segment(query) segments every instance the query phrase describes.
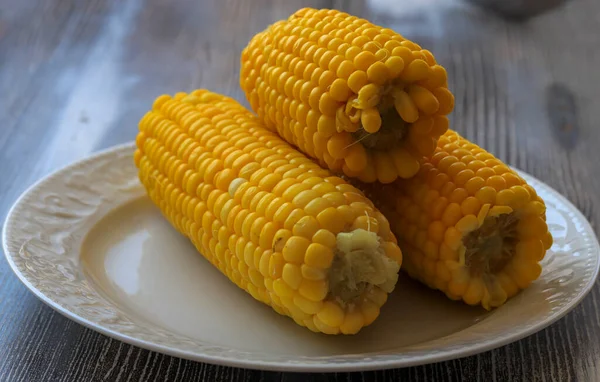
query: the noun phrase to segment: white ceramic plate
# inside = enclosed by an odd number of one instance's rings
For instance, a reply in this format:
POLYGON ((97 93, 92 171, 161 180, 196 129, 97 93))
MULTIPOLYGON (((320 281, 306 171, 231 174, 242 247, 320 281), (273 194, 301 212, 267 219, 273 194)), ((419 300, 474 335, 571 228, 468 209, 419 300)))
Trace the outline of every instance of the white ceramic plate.
POLYGON ((25 285, 44 302, 68 317, 92 329, 137 346, 185 358, 212 363, 261 369, 304 371, 347 371, 410 366, 461 357, 488 350, 527 336, 551 324, 572 309, 593 286, 599 267, 599 244, 589 224, 573 205, 547 185, 523 174, 547 202, 547 217, 555 242, 544 261, 544 270, 539 280, 499 309, 490 313, 449 300, 442 295, 403 277, 375 323, 355 336, 329 336, 314 334, 252 299, 200 256, 191 244, 171 228, 145 196, 132 161, 133 143, 111 149, 69 166, 42 180, 25 192, 10 211, 3 232, 4 251, 13 270, 25 285))

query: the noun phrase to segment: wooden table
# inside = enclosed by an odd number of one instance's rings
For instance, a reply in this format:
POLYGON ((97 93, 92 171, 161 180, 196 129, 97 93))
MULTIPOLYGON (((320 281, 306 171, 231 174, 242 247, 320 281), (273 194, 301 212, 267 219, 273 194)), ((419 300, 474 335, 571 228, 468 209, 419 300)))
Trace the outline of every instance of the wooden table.
MULTIPOLYGON (((239 1, 95 0, 0 0, 0 218, 4 218, 12 202, 33 182, 57 168, 100 149, 135 138, 138 119, 158 94, 205 87, 246 101, 238 86, 240 52, 252 35, 304 5, 342 9, 395 29, 431 50, 449 72, 451 88, 457 97, 452 119, 453 127, 512 165, 529 172, 566 195, 594 225, 600 217, 600 154, 600 2, 596 0, 575 0, 563 7, 524 24, 513 24, 457 0, 286 1, 266 0, 239 1)), ((259 380, 305 381, 306 375, 241 370, 196 363, 143 350, 103 336, 65 318, 37 300, 14 276, 5 261, 0 259, 0 381, 95 380, 127 381, 164 380, 254 381, 259 380)), ((313 375, 312 380, 410 380, 587 381, 600 380, 600 288, 599 284, 572 313, 546 329, 525 339, 493 351, 463 359, 419 367, 369 373, 313 375)))

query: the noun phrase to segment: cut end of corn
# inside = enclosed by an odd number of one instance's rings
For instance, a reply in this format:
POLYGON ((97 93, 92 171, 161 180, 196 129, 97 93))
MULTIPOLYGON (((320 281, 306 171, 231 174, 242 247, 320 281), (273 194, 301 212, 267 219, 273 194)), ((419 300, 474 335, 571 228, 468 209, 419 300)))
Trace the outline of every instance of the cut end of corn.
POLYGON ((378 287, 386 293, 391 293, 396 285, 400 264, 386 256, 385 252, 382 248, 377 234, 362 229, 358 229, 350 232, 343 232, 338 234, 335 255, 332 267, 329 272, 330 292, 331 297, 343 305, 353 302, 367 291, 378 287))
POLYGON ((328 168, 368 183, 373 182, 390 183, 399 178, 410 178, 418 172, 420 157, 432 155, 438 138, 449 128, 447 116, 454 108, 454 97, 448 89, 446 70, 436 62, 431 53, 393 31, 370 23, 366 20, 335 10, 303 8, 285 20, 275 23, 252 39, 242 54, 240 83, 253 109, 269 129, 274 131, 328 168))
POLYGON ((552 244, 552 237, 546 224, 544 202, 520 176, 491 154, 452 131, 448 131, 440 138, 434 154, 431 159, 425 159, 419 173, 413 178, 385 186, 359 185, 390 220, 393 231, 397 236, 404 255, 403 270, 431 287, 443 291, 452 299, 460 299, 471 305, 480 305, 487 309, 498 307, 538 278, 541 272, 540 262, 552 244))
POLYGON ((157 98, 152 109, 140 121, 134 157, 141 181, 150 197, 174 227, 191 240, 201 254, 233 282, 255 298, 313 331, 329 334, 354 334, 375 320, 390 291, 394 289, 402 255, 387 220, 359 190, 319 166, 266 128, 248 110, 232 99, 204 90, 197 90, 189 94, 179 93, 173 97, 165 95, 157 98))

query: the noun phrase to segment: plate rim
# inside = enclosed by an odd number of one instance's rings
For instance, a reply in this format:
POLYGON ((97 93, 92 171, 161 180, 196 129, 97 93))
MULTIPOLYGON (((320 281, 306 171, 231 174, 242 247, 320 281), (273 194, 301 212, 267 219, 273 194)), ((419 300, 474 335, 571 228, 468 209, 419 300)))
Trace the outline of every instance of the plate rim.
POLYGON ((2 244, 4 256, 12 271, 28 290, 44 303, 62 315, 92 330, 134 346, 180 358, 217 365, 258 370, 297 372, 345 372, 377 370, 409 367, 462 358, 489 351, 522 339, 546 328, 562 318, 579 304, 593 288, 600 272, 600 245, 596 233, 588 220, 574 204, 551 186, 526 172, 514 169, 553 191, 555 197, 582 221, 591 237, 594 251, 597 255, 595 266, 588 281, 573 298, 558 308, 556 312, 522 330, 488 340, 481 344, 469 345, 459 351, 447 349, 417 357, 377 360, 378 353, 374 353, 369 362, 361 361, 350 363, 332 363, 327 360, 333 356, 311 358, 307 363, 284 363, 277 361, 242 359, 204 354, 163 345, 125 334, 89 320, 62 306, 33 285, 19 269, 13 260, 8 245, 8 231, 18 217, 15 212, 29 194, 46 182, 80 165, 123 150, 133 150, 136 142, 126 142, 92 153, 85 157, 62 166, 39 179, 23 191, 8 210, 2 229, 2 244))

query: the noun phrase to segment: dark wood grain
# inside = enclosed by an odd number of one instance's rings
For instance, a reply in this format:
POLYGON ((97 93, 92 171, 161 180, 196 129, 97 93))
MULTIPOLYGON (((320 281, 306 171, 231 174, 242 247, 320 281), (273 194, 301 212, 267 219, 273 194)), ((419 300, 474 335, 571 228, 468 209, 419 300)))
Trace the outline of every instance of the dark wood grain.
MULTIPOLYGON (((275 20, 283 18, 301 6, 337 7, 390 27, 430 48, 449 72, 450 85, 456 96, 456 109, 451 118, 453 127, 509 163, 538 177, 568 197, 596 227, 600 217, 599 171, 600 67, 600 1, 578 0, 525 23, 512 24, 469 4, 451 0, 298 1, 255 0, 203 1, 132 0, 128 1, 27 0, 0 0, 0 219, 4 217, 17 196, 41 176, 97 150, 135 138, 137 121, 156 95, 204 86, 246 102, 238 86, 239 54, 251 36, 275 20)), ((480 355, 426 366, 367 373, 306 375, 242 370, 196 363, 140 349, 103 336, 65 318, 41 303, 17 280, 4 260, 0 260, 0 381, 150 381, 179 380, 238 381, 364 381, 368 380, 533 381, 600 381, 600 284, 568 315, 545 330, 517 342, 480 355)))

